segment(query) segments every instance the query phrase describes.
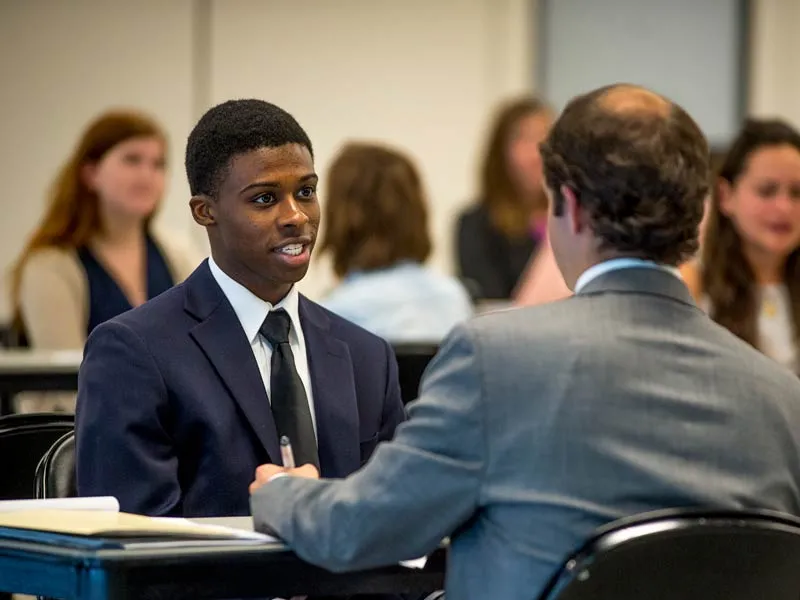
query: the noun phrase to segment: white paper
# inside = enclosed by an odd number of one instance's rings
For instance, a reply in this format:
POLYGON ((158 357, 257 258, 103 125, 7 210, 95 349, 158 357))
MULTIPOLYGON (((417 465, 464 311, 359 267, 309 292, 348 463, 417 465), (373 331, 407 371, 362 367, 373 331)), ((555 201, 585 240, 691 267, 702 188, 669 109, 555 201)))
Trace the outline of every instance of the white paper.
POLYGON ((272 536, 253 531, 248 531, 238 528, 209 524, 182 518, 154 517, 153 521, 160 521, 177 526, 184 526, 191 529, 196 532, 199 528, 205 530, 211 533, 216 533, 225 534, 234 539, 249 540, 264 542, 278 542, 279 540, 272 536))
POLYGON ((252 516, 240 516, 238 517, 213 517, 191 518, 190 520, 199 524, 220 526, 227 527, 250 532, 254 531, 254 524, 252 516))
POLYGON ((266 541, 251 539, 238 539, 216 540, 207 539, 201 540, 197 540, 185 539, 187 540, 143 541, 131 542, 127 543, 123 541, 122 545, 126 549, 163 549, 184 548, 218 546, 225 546, 229 547, 233 544, 238 545, 263 545, 266 541))
POLYGON ((37 500, 14 500, 0 501, 0 512, 11 512, 37 510, 89 510, 100 511, 119 512, 119 504, 116 498, 108 496, 102 497, 60 498, 37 500))
POLYGON ((415 559, 400 562, 400 565, 409 568, 420 569, 424 568, 427 562, 427 556, 423 556, 423 557, 415 559))

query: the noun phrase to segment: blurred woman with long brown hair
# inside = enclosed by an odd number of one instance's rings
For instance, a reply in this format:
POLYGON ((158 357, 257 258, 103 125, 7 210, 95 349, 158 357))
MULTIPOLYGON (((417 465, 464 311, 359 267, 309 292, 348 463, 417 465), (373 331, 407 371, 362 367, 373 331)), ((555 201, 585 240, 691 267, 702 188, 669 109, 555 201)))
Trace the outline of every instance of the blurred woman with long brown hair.
POLYGON ((320 250, 331 255, 335 273, 342 280, 322 302, 325 307, 391 342, 439 342, 456 324, 469 318, 473 311, 467 291, 455 278, 437 272, 424 264, 433 248, 428 227, 428 210, 422 179, 412 160, 402 152, 390 147, 368 143, 348 143, 338 154, 329 168, 324 206, 326 230, 320 250))
POLYGON ((176 246, 172 240, 153 233, 151 221, 161 201, 165 185, 166 139, 160 127, 149 117, 133 111, 116 111, 103 114, 89 125, 55 180, 44 217, 36 228, 16 264, 12 279, 12 299, 16 325, 21 327, 31 347, 41 349, 80 349, 91 331, 96 325, 146 301, 184 279, 196 264, 185 247, 176 246))
POLYGON ((708 311, 711 317, 739 337, 794 371, 800 370, 800 192, 800 133, 782 120, 747 120, 723 161, 707 217, 700 261, 686 265, 682 269, 684 278, 701 306, 708 311))
POLYGON ((525 269, 543 237, 547 203, 544 193, 539 145, 546 137, 553 119, 552 111, 541 101, 531 96, 509 101, 500 109, 491 128, 480 174, 480 190, 477 204, 463 212, 459 219, 457 237, 457 250, 459 273, 478 299, 503 300, 511 298, 525 269))

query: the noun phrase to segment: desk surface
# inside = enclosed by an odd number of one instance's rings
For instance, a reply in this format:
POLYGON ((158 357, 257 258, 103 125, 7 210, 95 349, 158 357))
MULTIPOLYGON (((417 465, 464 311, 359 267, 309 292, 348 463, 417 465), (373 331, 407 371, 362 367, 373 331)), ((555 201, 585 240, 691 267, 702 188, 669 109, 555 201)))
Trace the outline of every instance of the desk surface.
POLYGON ((335 574, 305 563, 280 543, 249 545, 237 544, 182 548, 84 550, 37 543, 0 539, 0 590, 68 599, 95 600, 102 598, 225 598, 290 597, 298 595, 347 595, 360 593, 383 594, 421 594, 442 588, 444 579, 444 550, 439 550, 431 556, 425 569, 406 568, 400 565, 346 574, 335 574))

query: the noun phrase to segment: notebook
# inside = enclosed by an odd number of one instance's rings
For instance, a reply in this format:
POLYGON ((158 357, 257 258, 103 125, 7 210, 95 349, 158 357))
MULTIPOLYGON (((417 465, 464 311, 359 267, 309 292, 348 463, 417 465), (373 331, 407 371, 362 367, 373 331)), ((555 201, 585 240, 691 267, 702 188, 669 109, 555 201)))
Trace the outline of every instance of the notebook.
POLYGON ((262 543, 277 542, 276 538, 257 532, 210 524, 203 524, 180 518, 149 517, 107 510, 78 510, 41 509, 10 512, 0 512, 0 538, 47 543, 82 548, 181 546, 186 545, 211 545, 241 543, 262 543))

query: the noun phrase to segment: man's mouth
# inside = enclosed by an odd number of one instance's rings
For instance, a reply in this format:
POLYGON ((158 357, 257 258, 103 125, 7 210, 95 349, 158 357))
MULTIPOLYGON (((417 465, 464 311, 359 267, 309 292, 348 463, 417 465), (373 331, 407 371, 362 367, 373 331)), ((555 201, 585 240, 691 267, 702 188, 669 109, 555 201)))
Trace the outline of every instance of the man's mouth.
POLYGON ((275 250, 275 251, 279 253, 284 254, 291 256, 297 256, 301 254, 305 249, 305 245, 297 243, 298 244, 291 244, 283 246, 275 250))
POLYGON ((273 248, 273 252, 278 255, 283 263, 290 267, 300 267, 308 264, 313 239, 309 237, 300 237, 288 241, 282 245, 273 248))

